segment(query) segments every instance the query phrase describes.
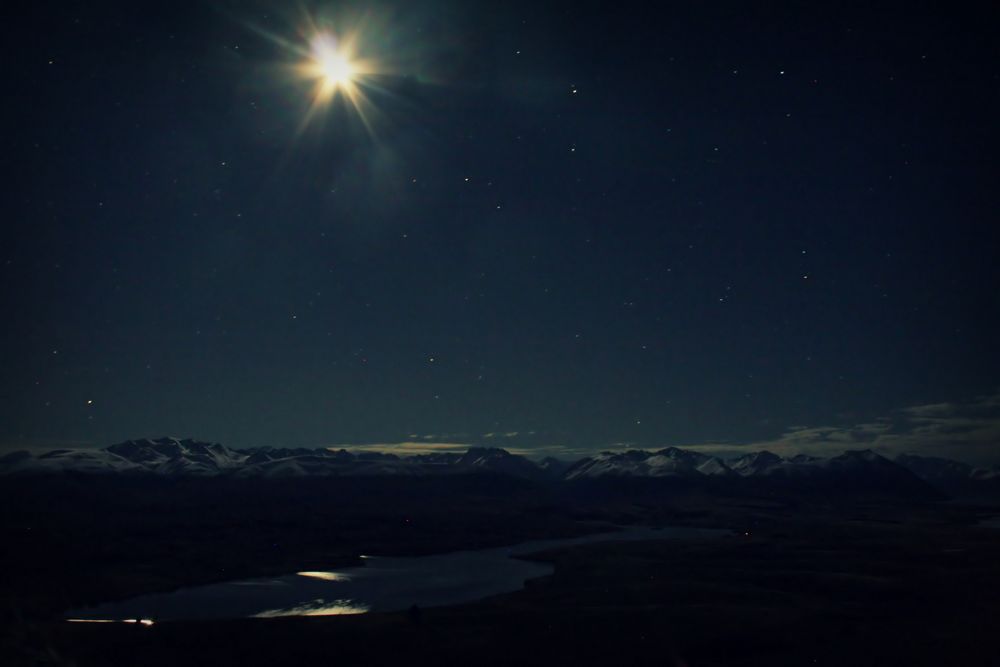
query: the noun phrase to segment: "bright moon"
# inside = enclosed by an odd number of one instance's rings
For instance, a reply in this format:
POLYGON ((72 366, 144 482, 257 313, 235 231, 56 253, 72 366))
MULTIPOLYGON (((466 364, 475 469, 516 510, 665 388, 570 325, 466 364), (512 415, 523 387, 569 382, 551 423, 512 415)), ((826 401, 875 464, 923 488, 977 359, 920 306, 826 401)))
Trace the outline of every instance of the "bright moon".
POLYGON ((385 93, 379 83, 380 79, 393 73, 383 61, 384 55, 373 53, 373 45, 384 44, 387 40, 382 34, 381 24, 368 21, 358 23, 338 22, 336 29, 332 22, 306 15, 302 26, 297 30, 298 38, 294 41, 264 30, 257 31, 289 54, 290 58, 282 69, 291 74, 294 80, 308 88, 308 104, 298 132, 302 132, 326 111, 337 114, 339 122, 345 120, 344 112, 350 112, 361 121, 370 136, 374 136, 374 125, 378 112, 371 99, 372 93, 385 93))
POLYGON ((310 69, 314 77, 320 79, 321 92, 327 97, 340 89, 347 89, 352 83, 357 72, 349 53, 339 45, 337 39, 330 34, 320 33, 310 43, 312 63, 310 69))
POLYGON ((371 111, 365 90, 367 79, 380 71, 376 63, 360 56, 358 45, 359 35, 355 32, 339 34, 326 30, 315 31, 308 43, 308 48, 301 51, 303 59, 297 66, 298 74, 305 79, 313 82, 312 101, 302 124, 303 129, 322 109, 329 107, 339 98, 358 114, 368 131, 372 133, 371 111))
POLYGON ((328 84, 339 86, 345 84, 350 81, 353 75, 353 68, 349 62, 341 56, 335 54, 321 61, 325 78, 328 84))

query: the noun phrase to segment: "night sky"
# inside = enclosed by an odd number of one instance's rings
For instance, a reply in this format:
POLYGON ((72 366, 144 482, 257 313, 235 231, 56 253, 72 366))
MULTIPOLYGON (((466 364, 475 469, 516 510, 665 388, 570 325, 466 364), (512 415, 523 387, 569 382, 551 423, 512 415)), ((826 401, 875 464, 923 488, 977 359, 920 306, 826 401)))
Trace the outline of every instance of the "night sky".
POLYGON ((801 4, 779 8, 773 3, 428 2, 315 4, 298 10, 289 3, 118 3, 25 3, 6 18, 4 121, 5 201, 1 242, 0 447, 102 446, 128 438, 176 435, 245 446, 421 441, 504 444, 516 448, 700 445, 731 447, 801 436, 813 443, 919 436, 997 454, 1000 377, 997 241, 1000 60, 993 16, 962 6, 801 4), (342 88, 312 110, 315 84, 297 70, 317 29, 356 41, 373 68, 350 84, 367 99, 358 112, 342 88))

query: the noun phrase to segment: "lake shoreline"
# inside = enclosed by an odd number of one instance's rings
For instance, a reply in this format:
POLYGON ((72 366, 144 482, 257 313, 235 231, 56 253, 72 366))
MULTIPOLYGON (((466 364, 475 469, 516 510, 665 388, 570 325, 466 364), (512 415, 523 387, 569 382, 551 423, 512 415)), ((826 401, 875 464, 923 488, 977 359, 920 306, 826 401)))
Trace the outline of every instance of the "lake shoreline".
POLYGON ((361 556, 358 565, 346 568, 327 565, 318 570, 224 581, 200 586, 187 586, 170 592, 141 595, 68 610, 62 616, 72 622, 157 621, 218 620, 248 617, 334 615, 397 611, 416 606, 424 607, 462 604, 523 589, 526 581, 552 575, 555 567, 542 556, 546 553, 604 543, 717 538, 732 532, 727 530, 679 526, 655 527, 590 524, 607 530, 571 537, 532 540, 481 549, 464 549, 414 556, 361 556))

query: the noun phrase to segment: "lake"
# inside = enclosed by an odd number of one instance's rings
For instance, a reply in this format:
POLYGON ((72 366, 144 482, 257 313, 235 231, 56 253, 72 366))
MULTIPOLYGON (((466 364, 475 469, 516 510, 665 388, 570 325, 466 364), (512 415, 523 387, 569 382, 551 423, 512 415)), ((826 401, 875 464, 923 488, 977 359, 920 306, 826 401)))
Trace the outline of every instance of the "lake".
POLYGON ((599 533, 575 538, 531 541, 508 547, 453 552, 419 557, 390 557, 362 556, 364 565, 320 571, 299 572, 282 576, 251 579, 185 588, 170 593, 154 594, 67 612, 67 620, 78 622, 126 622, 150 624, 158 620, 201 620, 264 617, 332 615, 404 610, 414 605, 426 607, 464 603, 522 589, 527 580, 548 575, 554 571, 551 564, 526 560, 517 557, 546 550, 600 542, 718 537, 731 532, 726 530, 679 527, 654 528, 632 527, 612 532, 599 533))

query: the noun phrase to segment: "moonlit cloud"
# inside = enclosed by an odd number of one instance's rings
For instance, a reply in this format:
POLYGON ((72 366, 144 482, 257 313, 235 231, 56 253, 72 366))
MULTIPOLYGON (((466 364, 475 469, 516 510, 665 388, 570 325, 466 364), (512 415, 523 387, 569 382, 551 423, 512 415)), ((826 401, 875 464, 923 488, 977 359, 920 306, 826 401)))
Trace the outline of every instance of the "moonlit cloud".
POLYGON ((843 426, 794 426, 775 439, 754 442, 743 446, 728 444, 695 445, 689 448, 710 453, 738 450, 768 450, 781 455, 805 454, 828 456, 847 449, 869 448, 889 456, 905 453, 950 457, 976 462, 994 462, 1000 459, 1000 393, 977 397, 969 401, 927 404, 905 407, 875 421, 843 426))
POLYGON ((594 452, 592 448, 575 447, 564 444, 564 438, 532 430, 512 430, 501 432, 489 432, 476 435, 465 433, 408 434, 405 440, 394 442, 370 443, 342 443, 326 445, 328 449, 335 450, 344 449, 353 453, 368 452, 388 453, 403 456, 442 453, 464 453, 471 447, 489 447, 502 448, 511 453, 536 458, 551 456, 562 458, 580 458, 594 452))
POLYGON ((328 445, 328 449, 336 450, 343 449, 354 453, 365 452, 372 452, 394 454, 401 456, 407 456, 437 453, 463 453, 471 446, 466 443, 415 441, 402 441, 404 442, 357 444, 344 444, 328 445))

